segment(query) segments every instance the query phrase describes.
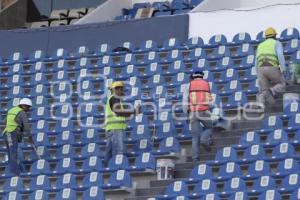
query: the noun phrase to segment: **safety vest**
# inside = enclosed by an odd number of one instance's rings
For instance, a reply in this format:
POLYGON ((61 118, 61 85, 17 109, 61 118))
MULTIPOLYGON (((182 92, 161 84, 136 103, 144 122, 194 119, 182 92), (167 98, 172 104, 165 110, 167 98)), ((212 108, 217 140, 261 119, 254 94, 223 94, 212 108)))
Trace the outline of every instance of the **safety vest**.
POLYGON ((16 121, 15 120, 16 116, 23 110, 18 106, 15 107, 10 109, 7 114, 6 123, 6 127, 4 131, 2 132, 7 133, 11 133, 15 131, 17 129, 18 125, 16 121))
POLYGON ((279 62, 277 54, 275 50, 276 42, 276 40, 271 38, 268 39, 258 45, 257 52, 257 65, 258 67, 265 66, 270 66, 279 67, 279 62))
MULTIPOLYGON (((126 119, 125 117, 121 116, 117 116, 117 114, 113 112, 110 106, 110 103, 109 103, 112 96, 110 96, 107 101, 106 103, 105 116, 106 131, 115 130, 123 130, 127 128, 126 119)), ((123 110, 123 107, 121 103, 121 107, 123 110)))
POLYGON ((210 90, 209 83, 206 81, 202 79, 196 79, 190 82, 189 93, 189 104, 190 110, 191 112, 200 111, 204 111, 209 110, 209 104, 210 90))

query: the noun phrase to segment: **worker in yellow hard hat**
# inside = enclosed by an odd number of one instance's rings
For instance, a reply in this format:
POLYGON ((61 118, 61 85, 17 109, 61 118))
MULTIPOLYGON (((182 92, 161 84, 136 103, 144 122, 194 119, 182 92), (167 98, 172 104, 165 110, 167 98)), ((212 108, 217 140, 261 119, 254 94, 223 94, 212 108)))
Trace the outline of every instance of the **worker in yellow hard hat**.
POLYGON ((104 161, 107 164, 110 158, 115 155, 124 153, 124 148, 123 139, 125 136, 125 129, 127 128, 126 117, 130 117, 132 115, 137 115, 141 112, 140 109, 140 104, 133 109, 125 109, 125 106, 122 101, 122 97, 124 96, 124 83, 120 81, 114 81, 110 87, 112 94, 108 98, 106 103, 105 114, 105 127, 107 139, 104 161))
POLYGON ((263 107, 267 104, 272 105, 276 102, 274 98, 278 93, 285 91, 286 85, 284 74, 287 72, 285 59, 283 53, 283 47, 280 41, 276 40, 277 31, 271 27, 266 29, 264 33, 266 39, 258 45, 256 55, 256 65, 258 74, 259 88, 259 92, 257 96, 257 100, 263 107))

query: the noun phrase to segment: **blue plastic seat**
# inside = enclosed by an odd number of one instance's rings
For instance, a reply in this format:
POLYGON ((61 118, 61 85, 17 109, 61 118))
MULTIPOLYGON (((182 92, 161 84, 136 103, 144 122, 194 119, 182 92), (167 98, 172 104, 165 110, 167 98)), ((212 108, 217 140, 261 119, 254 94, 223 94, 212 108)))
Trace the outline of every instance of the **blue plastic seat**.
POLYGON ((174 49, 168 53, 165 58, 161 59, 160 62, 162 64, 169 64, 175 61, 176 60, 183 60, 183 56, 181 51, 178 49, 174 49))
POLYGON ((232 80, 224 84, 224 86, 223 90, 219 91, 219 93, 217 93, 221 96, 229 96, 237 91, 242 91, 242 86, 238 80, 232 80))
POLYGON ((180 145, 178 141, 175 137, 166 137, 166 138, 162 140, 159 144, 158 150, 153 152, 156 155, 165 155, 176 156, 180 151, 180 145))
POLYGON ((230 57, 226 56, 227 57, 223 57, 217 60, 216 65, 217 66, 211 67, 210 66, 210 71, 215 72, 220 72, 232 67, 233 65, 233 61, 230 57))
POLYGON ((109 55, 110 54, 112 50, 110 45, 106 44, 102 44, 98 46, 97 46, 94 53, 91 55, 94 57, 98 57, 106 55, 109 55))
POLYGON ((135 171, 150 172, 154 173, 154 172, 156 168, 156 160, 154 156, 151 153, 147 152, 148 153, 143 153, 136 157, 134 165, 131 166, 127 169, 130 171, 135 171))
POLYGON ((70 80, 68 76, 67 71, 59 70, 61 71, 59 71, 53 76, 51 81, 56 83, 58 86, 60 82, 64 81, 66 82, 70 80))
POLYGON ((282 198, 280 194, 277 190, 271 189, 273 190, 267 190, 260 195, 259 194, 258 200, 267 200, 265 199, 272 200, 281 200, 282 198))
POLYGON ((123 67, 127 65, 131 64, 135 65, 136 64, 136 60, 134 54, 128 53, 124 55, 120 58, 120 62, 115 64, 115 67, 123 67))
POLYGON ((284 142, 288 142, 288 136, 287 132, 282 129, 277 129, 275 130, 270 132, 268 135, 265 145, 270 146, 274 146, 284 142))
POLYGON ((280 35, 280 38, 278 38, 282 41, 290 40, 296 38, 298 39, 300 37, 299 35, 299 31, 295 28, 286 28, 288 29, 283 30, 280 35))
POLYGON ((243 43, 245 44, 242 44, 242 46, 238 47, 235 53, 233 54, 232 55, 233 58, 239 58, 246 57, 246 56, 255 54, 254 48, 250 45, 252 44, 247 43, 243 43))
POLYGON ((294 53, 299 50, 300 50, 300 48, 299 39, 297 38, 293 39, 291 39, 284 47, 284 53, 289 55, 294 53))
POLYGON ((300 113, 296 113, 298 114, 293 115, 289 118, 287 130, 290 131, 296 131, 300 129, 300 113))
POLYGON ((216 195, 217 190, 216 183, 213 181, 209 179, 203 179, 203 180, 196 184, 192 193, 190 196, 192 198, 200 198, 198 197, 211 193, 215 193, 216 195))
POLYGON ((290 158, 295 157, 293 158, 298 158, 297 156, 293 145, 289 143, 285 142, 278 144, 273 150, 270 159, 274 161, 282 160, 286 158, 290 158))
POLYGON ((151 40, 145 40, 147 41, 143 41, 139 48, 133 52, 139 53, 143 53, 152 51, 156 51, 158 47, 157 48, 157 43, 155 41, 151 40))
MULTIPOLYGON (((44 97, 49 97, 50 95, 46 85, 43 84, 45 83, 40 83, 36 85, 35 88, 32 88, 30 94, 31 97, 43 96, 44 97)), ((45 102, 44 105, 47 105, 45 102)), ((42 103, 38 104, 39 105, 42 103)))
POLYGON ((70 188, 65 188, 63 189, 57 193, 56 192, 56 197, 54 198, 61 200, 77 199, 76 198, 76 192, 70 188))
MULTIPOLYGON (((193 38, 189 38, 187 42, 185 44, 186 47, 182 47, 185 48, 193 49, 196 48, 200 48, 204 46, 204 42, 202 38, 200 37, 191 37, 193 38)), ((191 53, 190 54, 191 56, 191 53)))
POLYGON ((30 172, 27 174, 30 175, 34 176, 42 174, 46 175, 50 175, 52 173, 50 167, 50 165, 47 160, 41 159, 39 160, 38 160, 31 165, 30 172))
POLYGON ((102 165, 102 161, 99 157, 95 156, 90 156, 90 157, 85 159, 82 164, 82 166, 78 171, 80 172, 87 173, 95 171, 102 171, 103 167, 102 165))
POLYGON ((154 88, 156 86, 160 85, 164 85, 165 81, 162 75, 158 74, 156 74, 154 75, 148 79, 146 85, 143 86, 143 88, 150 89, 154 88))
POLYGON ((261 160, 265 159, 265 151, 262 145, 256 144, 253 145, 247 148, 244 152, 243 157, 239 162, 244 163, 250 163, 257 160, 261 160))
POLYGON ((9 56, 5 63, 5 64, 10 65, 14 65, 12 64, 24 62, 24 60, 23 55, 19 52, 15 52, 9 56))
POLYGON ((242 172, 239 165, 237 163, 233 162, 228 162, 220 166, 220 167, 218 175, 217 180, 227 180, 232 178, 233 177, 238 177, 242 175, 242 172))
POLYGON ((298 130, 295 134, 293 138, 290 142, 292 144, 297 145, 295 146, 299 145, 300 141, 300 130, 298 130))
POLYGON ((126 49, 125 51, 121 50, 123 51, 118 51, 114 50, 113 53, 115 55, 122 55, 127 53, 128 52, 132 52, 136 49, 134 45, 133 44, 133 43, 126 41, 128 42, 124 42, 121 46, 121 47, 126 49))
POLYGON ((181 60, 174 60, 173 62, 169 64, 168 69, 163 71, 163 75, 167 76, 179 74, 178 73, 185 70, 185 65, 183 61, 181 60))
POLYGON ((244 134, 240 137, 239 144, 235 147, 240 148, 246 148, 250 146, 250 145, 259 144, 260 144, 260 137, 257 133, 253 131, 250 131, 244 134))
POLYGON ((67 173, 74 172, 74 173, 77 172, 77 168, 75 162, 70 158, 64 158, 57 162, 54 172, 53 170, 53 174, 55 174, 59 175, 67 173))
POLYGON ((75 51, 73 52, 75 53, 70 54, 70 58, 75 59, 77 59, 83 57, 88 56, 90 52, 88 48, 85 46, 81 46, 77 47, 75 51))
POLYGON ((212 36, 209 40, 208 46, 211 47, 216 47, 222 45, 226 45, 227 41, 227 39, 225 35, 215 35, 213 36, 212 36))
POLYGON ((299 101, 295 101, 289 104, 289 105, 285 107, 283 113, 284 111, 284 116, 287 117, 288 117, 295 114, 300 112, 300 106, 299 101))
POLYGON ((162 72, 162 68, 159 63, 155 62, 153 62, 151 63, 145 67, 143 71, 139 72, 139 73, 138 77, 141 78, 148 78, 154 75, 155 74, 161 74, 162 72))
POLYGON ((264 175, 265 176, 261 176, 255 180, 252 189, 248 192, 251 193, 253 195, 258 195, 265 191, 265 190, 269 190, 275 188, 276 188, 276 183, 274 179, 270 176, 264 175))
MULTIPOLYGON (((175 134, 175 125, 173 121, 162 121, 157 123, 159 124, 155 125, 155 135, 153 137, 157 140, 161 140, 167 137, 177 136, 175 134)), ((160 114, 160 116, 165 115, 163 111, 163 114, 160 114)), ((168 114, 169 116, 171 115, 169 114, 168 114)))
POLYGON ((33 192, 29 195, 29 199, 42 200, 47 200, 49 199, 48 192, 44 190, 37 190, 33 192))
POLYGON ((292 158, 286 158, 285 160, 281 161, 277 167, 277 172, 273 175, 277 177, 282 177, 292 173, 298 173, 300 168, 298 161, 292 158))
POLYGON ((284 178, 283 178, 281 186, 279 190, 280 193, 290 193, 295 190, 298 189, 300 182, 300 177, 299 172, 297 173, 289 174, 289 175, 284 178))
MULTIPOLYGON (((115 65, 113 61, 112 56, 106 55, 102 57, 98 60, 97 65, 97 67, 102 68, 108 66, 113 66, 115 65)), ((104 75, 106 74, 104 73, 103 73, 104 75)))
POLYGON ((30 66, 30 68, 26 70, 24 68, 24 72, 22 73, 26 74, 31 75, 29 74, 33 75, 38 72, 41 73, 45 73, 46 71, 46 67, 44 62, 39 61, 35 63, 30 66))
POLYGON ((127 190, 131 188, 132 186, 132 182, 130 174, 127 171, 123 170, 120 170, 116 171, 111 175, 109 179, 108 184, 106 184, 101 188, 109 190, 118 189, 122 189, 127 190))
POLYGON ((108 167, 103 169, 104 172, 113 172, 119 170, 125 170, 129 168, 129 162, 127 156, 126 156, 122 154, 118 154, 114 156, 109 160, 108 167))
POLYGON ((138 140, 134 142, 132 149, 132 151, 126 153, 127 155, 132 156, 137 156, 143 153, 150 152, 152 151, 152 144, 150 140, 151 139, 140 139, 142 140, 138 140))
POLYGON ((139 65, 147 65, 153 63, 159 62, 160 58, 159 54, 155 51, 151 51, 147 53, 146 53, 143 58, 138 64, 139 65))
POLYGON ((221 165, 225 163, 230 161, 233 162, 237 161, 237 153, 235 149, 231 147, 224 147, 224 148, 219 150, 216 155, 215 158, 216 159, 212 161, 208 161, 207 164, 212 165, 221 165))
POLYGON ((188 193, 188 188, 185 182, 181 181, 175 181, 168 186, 166 190, 165 195, 164 195, 160 198, 158 196, 158 199, 166 199, 174 198, 178 196, 188 196, 189 192, 188 193))
POLYGON ((255 55, 253 54, 246 56, 242 58, 241 57, 241 61, 240 64, 235 66, 235 69, 248 69, 252 67, 255 67, 255 55))
POLYGON ((234 192, 229 198, 229 199, 236 200, 248 200, 249 198, 247 193, 242 191, 238 191, 240 192, 234 192))
POLYGON ((95 186, 91 187, 85 191, 83 193, 83 199, 95 200, 104 199, 105 199, 105 198, 104 194, 102 190, 99 186, 97 187, 98 186, 95 186))
POLYGON ((22 200, 23 199, 22 194, 21 194, 16 191, 13 191, 9 192, 9 193, 5 195, 4 200, 22 200))
POLYGON ((70 67, 67 61, 68 60, 63 59, 59 59, 59 61, 58 59, 50 69, 48 66, 47 71, 47 72, 51 72, 55 73, 54 72, 62 71, 66 70, 65 71, 70 70, 69 66, 70 67))
POLYGON ((60 160, 64 158, 70 158, 75 159, 77 157, 74 149, 70 144, 64 144, 64 145, 60 147, 58 146, 52 146, 56 148, 56 152, 54 156, 51 157, 52 160, 60 160))
POLYGON ((223 45, 222 45, 220 46, 219 46, 213 50, 213 51, 209 56, 208 54, 207 59, 212 60, 216 60, 220 59, 224 57, 230 57, 230 51, 228 47, 223 45))
POLYGON ((189 57, 184 58, 184 61, 187 62, 194 62, 200 59, 205 59, 207 56, 205 50, 199 47, 196 48, 191 51, 190 52, 188 56, 189 57))
POLYGON ((239 73, 239 81, 243 83, 249 83, 255 81, 257 78, 257 72, 256 67, 253 67, 245 70, 241 73, 239 73))
POLYGON ((3 186, 3 191, 6 192, 17 191, 21 193, 24 192, 24 186, 23 182, 21 178, 17 176, 15 176, 5 180, 5 182, 3 186))
POLYGON ((99 132, 98 134, 97 129, 93 128, 84 128, 82 133, 80 135, 80 140, 76 143, 83 145, 94 142, 96 143, 100 143, 99 132))
POLYGON ((47 120, 51 119, 50 113, 49 112, 49 108, 47 107, 41 106, 43 107, 35 107, 37 108, 32 111, 31 112, 31 119, 32 121, 36 121, 42 119, 47 120))
POLYGON ((256 36, 256 39, 253 41, 251 42, 255 43, 259 43, 265 40, 264 31, 259 32, 256 36))
POLYGON ((171 8, 174 10, 179 10, 188 9, 189 7, 189 5, 188 1, 184 0, 173 0, 171 3, 171 8))
POLYGON ((33 133, 45 132, 45 133, 49 132, 49 126, 48 121, 43 120, 39 120, 34 124, 35 125, 31 127, 33 133))
POLYGON ((234 192, 245 191, 246 189, 246 184, 244 180, 238 177, 235 177, 225 182, 223 192, 221 192, 221 195, 224 196, 229 196, 233 194, 234 192))
POLYGON ((52 53, 53 54, 49 57, 45 58, 46 61, 55 61, 61 59, 67 58, 68 54, 68 53, 65 49, 61 48, 58 49, 52 53))
POLYGON ((55 190, 61 190, 65 188, 69 188, 76 189, 77 187, 77 181, 75 175, 74 175, 70 173, 66 173, 59 176, 58 175, 58 179, 57 179, 54 187, 52 188, 55 190))
POLYGON ((273 115, 271 116, 270 116, 264 119, 262 123, 261 128, 261 129, 257 131, 260 133, 267 133, 277 129, 281 129, 283 124, 281 123, 283 123, 279 116, 273 115))
POLYGON ((80 106, 79 104, 78 109, 77 118, 81 118, 82 119, 86 118, 90 116, 102 118, 104 117, 104 113, 98 112, 100 110, 98 109, 100 106, 100 109, 102 105, 99 106, 99 102, 93 101, 95 102, 88 102, 80 103, 80 106))
POLYGON ((196 183, 204 179, 209 179, 213 177, 213 174, 212 169, 209 165, 205 164, 199 164, 198 166, 194 167, 190 173, 189 177, 186 181, 186 182, 191 183, 196 183))
POLYGON ((203 58, 202 58, 198 60, 197 59, 194 63, 193 61, 192 68, 185 71, 188 73, 192 73, 196 71, 203 71, 203 72, 205 71, 210 72, 207 70, 210 70, 210 68, 208 60, 207 60, 203 58))
POLYGON ((236 92, 228 96, 228 97, 226 102, 224 102, 222 97, 223 109, 232 109, 242 107, 247 103, 247 98, 245 94, 246 93, 240 92, 236 92))
POLYGON ((133 126, 133 129, 129 132, 131 132, 130 136, 130 141, 134 141, 133 142, 143 139, 150 139, 151 135, 150 136, 150 131, 148 125, 144 124, 138 124, 135 126, 133 126))
POLYGON ((299 198, 300 192, 300 188, 299 187, 293 191, 290 196, 289 200, 293 200, 299 198))
POLYGON ((104 183, 104 180, 102 174, 98 173, 100 172, 91 171, 91 173, 86 174, 83 179, 82 184, 83 185, 78 185, 78 188, 81 189, 85 190, 87 189, 95 186, 102 187, 104 183))
POLYGON ((26 63, 32 63, 36 62, 43 61, 46 56, 46 53, 42 50, 34 50, 36 51, 32 52, 26 61, 26 63))
POLYGON ((160 10, 158 11, 169 10, 170 8, 170 2, 166 1, 164 2, 153 2, 152 4, 152 8, 153 6, 154 10, 160 10))
POLYGON ((180 47, 180 43, 179 43, 178 39, 174 38, 171 38, 165 41, 164 42, 162 48, 160 48, 160 51, 166 51, 174 49, 178 49, 180 47))
POLYGON ((239 45, 243 44, 248 43, 251 41, 251 37, 249 33, 245 32, 240 32, 242 33, 237 33, 233 38, 232 42, 230 43, 233 45, 239 45))
POLYGON ((101 157, 102 155, 101 149, 100 148, 98 144, 93 142, 91 143, 89 143, 85 145, 85 146, 81 148, 81 151, 79 155, 77 156, 82 159, 82 158, 84 159, 92 156, 96 156, 101 157))
POLYGON ((238 71, 232 68, 227 68, 224 72, 222 71, 220 76, 219 78, 214 80, 215 83, 221 83, 219 84, 225 83, 231 80, 235 80, 239 79, 238 71))
POLYGON ((48 176, 43 175, 39 175, 35 177, 31 180, 29 187, 26 191, 32 191, 30 192, 37 190, 51 190, 51 184, 49 179, 48 176))

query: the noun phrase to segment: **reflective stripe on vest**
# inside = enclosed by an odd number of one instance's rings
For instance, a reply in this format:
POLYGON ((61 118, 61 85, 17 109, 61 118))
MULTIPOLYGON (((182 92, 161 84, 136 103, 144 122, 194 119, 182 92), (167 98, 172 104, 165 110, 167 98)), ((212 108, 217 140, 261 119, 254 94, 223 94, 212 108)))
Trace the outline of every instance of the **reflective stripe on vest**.
MULTIPOLYGON (((110 96, 107 101, 106 103, 105 116, 105 120, 106 128, 105 126, 106 131, 115 130, 123 130, 127 128, 126 119, 126 118, 121 116, 117 116, 116 113, 113 112, 110 106, 110 103, 109 103, 112 96, 110 96)), ((122 104, 121 103, 121 108, 123 108, 122 104)))
POLYGON ((271 38, 268 39, 264 41, 265 42, 260 43, 257 49, 257 65, 258 67, 265 66, 270 66, 279 67, 279 63, 277 55, 275 49, 276 44, 276 40, 271 38))
POLYGON ((18 106, 15 107, 10 109, 7 114, 6 123, 6 127, 4 131, 2 132, 7 133, 11 133, 15 131, 17 129, 18 125, 16 121, 15 120, 16 116, 23 110, 18 106))
POLYGON ((209 83, 206 81, 202 79, 196 79, 190 82, 189 95, 189 102, 190 110, 191 112, 200 111, 204 111, 209 110, 209 102, 210 92, 209 83))

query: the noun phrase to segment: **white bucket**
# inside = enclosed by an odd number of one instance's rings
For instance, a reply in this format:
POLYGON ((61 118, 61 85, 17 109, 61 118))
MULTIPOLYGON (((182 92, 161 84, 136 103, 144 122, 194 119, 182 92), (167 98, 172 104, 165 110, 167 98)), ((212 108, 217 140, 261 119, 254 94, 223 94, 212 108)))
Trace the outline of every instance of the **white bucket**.
POLYGON ((297 93, 285 93, 283 96, 283 109, 284 109, 289 105, 294 102, 298 101, 300 99, 300 95, 297 93))
POLYGON ((157 180, 164 180, 173 179, 174 177, 174 173, 175 165, 173 160, 171 159, 158 159, 157 161, 157 165, 156 169, 157 173, 157 180))

